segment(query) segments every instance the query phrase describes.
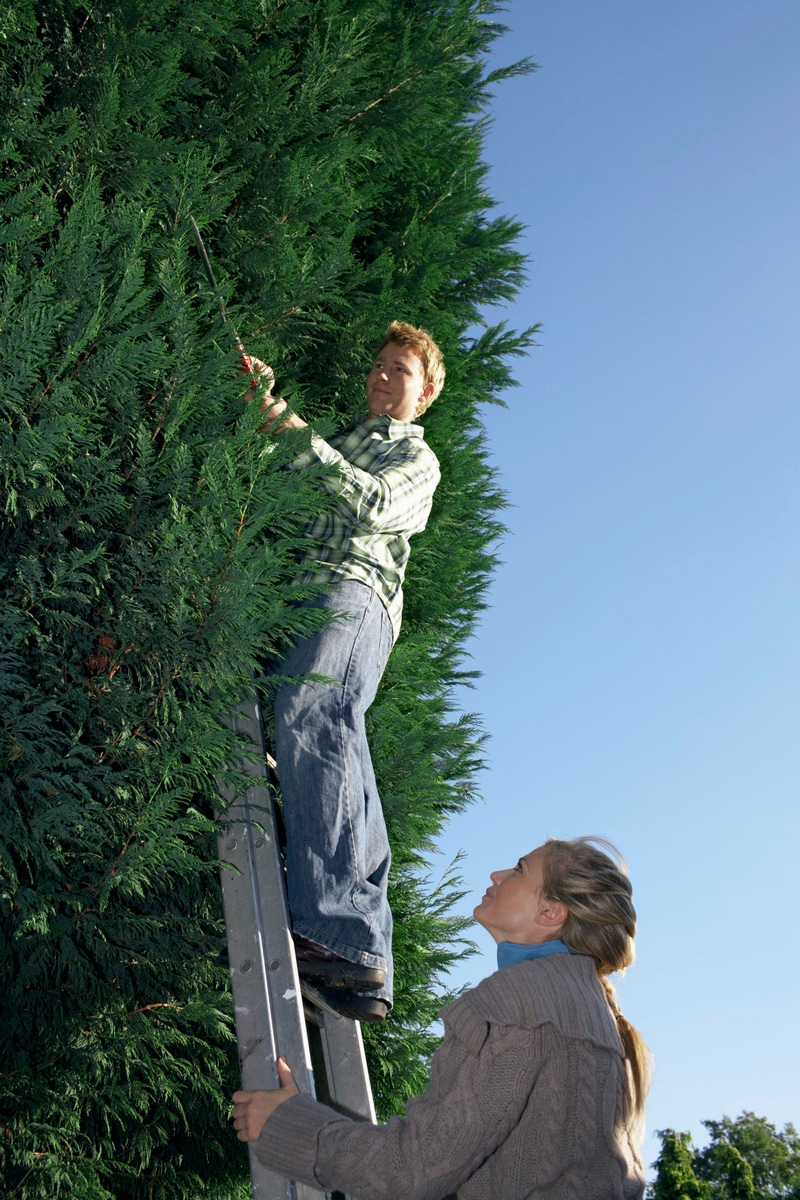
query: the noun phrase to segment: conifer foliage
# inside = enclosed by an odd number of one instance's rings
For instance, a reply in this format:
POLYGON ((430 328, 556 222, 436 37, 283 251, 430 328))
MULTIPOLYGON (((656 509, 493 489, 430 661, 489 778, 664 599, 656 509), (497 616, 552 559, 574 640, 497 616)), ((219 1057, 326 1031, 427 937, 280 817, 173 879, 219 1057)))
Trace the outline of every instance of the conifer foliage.
POLYGON ((662 1150, 655 1163, 656 1175, 647 1193, 648 1200, 777 1200, 800 1197, 800 1137, 791 1123, 787 1123, 781 1131, 767 1119, 745 1110, 735 1120, 725 1115, 720 1121, 706 1120, 702 1122, 709 1134, 709 1144, 699 1150, 692 1147, 690 1134, 669 1129, 658 1131, 662 1150))
POLYGON ((215 961, 224 939, 215 850, 215 782, 230 759, 229 735, 219 721, 298 628, 293 566, 306 523, 325 500, 313 472, 286 472, 303 432, 266 451, 255 410, 243 403, 235 344, 221 321, 191 240, 190 213, 204 231, 228 309, 250 352, 275 366, 280 391, 323 432, 360 412, 371 351, 392 317, 426 325, 445 349, 449 382, 425 424, 444 471, 430 527, 413 545, 404 629, 371 714, 373 747, 393 843, 398 993, 393 1019, 368 1036, 373 1081, 382 1115, 394 1110, 424 1081, 430 1022, 446 996, 439 974, 465 947, 450 911, 458 882, 432 886, 424 877, 425 854, 443 823, 472 800, 481 752, 480 722, 455 711, 452 693, 492 566, 502 498, 485 458, 479 403, 496 400, 532 333, 481 326, 481 307, 511 297, 522 276, 514 222, 493 214, 480 157, 482 124, 497 75, 486 76, 485 54, 498 30, 489 0, 113 0, 101 6, 64 0, 16 0, 1 13, 0 268, 0 587, 0 933, 3 1000, 0 1046, 0 1166, 5 1194, 18 1200, 245 1196, 248 1162, 226 1123, 236 1057, 227 974, 215 961))

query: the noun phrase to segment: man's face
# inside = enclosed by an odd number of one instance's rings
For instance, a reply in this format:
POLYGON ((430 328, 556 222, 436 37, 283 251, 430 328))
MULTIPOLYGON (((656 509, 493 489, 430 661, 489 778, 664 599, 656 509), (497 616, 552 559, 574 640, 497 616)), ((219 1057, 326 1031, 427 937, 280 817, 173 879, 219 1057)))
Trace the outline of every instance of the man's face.
POLYGON ((422 362, 413 349, 390 342, 377 353, 372 369, 367 376, 366 389, 369 411, 372 416, 385 414, 399 421, 409 422, 415 418, 433 391, 433 384, 424 382, 422 362))

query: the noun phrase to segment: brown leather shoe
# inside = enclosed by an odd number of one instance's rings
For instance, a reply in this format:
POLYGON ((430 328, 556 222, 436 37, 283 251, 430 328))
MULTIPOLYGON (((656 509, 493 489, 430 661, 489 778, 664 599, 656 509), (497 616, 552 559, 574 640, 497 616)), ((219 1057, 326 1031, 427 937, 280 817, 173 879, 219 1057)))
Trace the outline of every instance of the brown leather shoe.
POLYGON ((376 1023, 385 1019, 392 1007, 389 1001, 365 994, 360 990, 335 987, 319 987, 319 992, 327 1003, 342 1016, 364 1023, 376 1023))
POLYGON ((382 969, 368 967, 342 958, 329 949, 299 935, 293 935, 298 972, 301 977, 317 986, 339 989, 349 989, 371 991, 384 985, 386 974, 382 969))

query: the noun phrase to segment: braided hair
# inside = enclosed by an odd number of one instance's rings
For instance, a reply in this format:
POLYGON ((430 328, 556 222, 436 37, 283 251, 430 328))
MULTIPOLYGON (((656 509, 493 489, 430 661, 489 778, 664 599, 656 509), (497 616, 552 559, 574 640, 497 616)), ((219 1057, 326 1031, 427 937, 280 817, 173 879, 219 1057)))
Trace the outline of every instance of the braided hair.
POLYGON ((625 862, 615 847, 603 838, 581 837, 567 841, 549 839, 542 848, 543 887, 541 892, 545 898, 565 904, 568 916, 559 936, 572 952, 594 957, 599 980, 604 988, 611 1011, 616 1021, 630 1077, 629 1103, 638 1114, 643 1109, 649 1083, 650 1071, 649 1053, 641 1036, 621 1012, 614 989, 608 977, 613 972, 622 971, 633 962, 636 913, 632 900, 632 889, 625 862))

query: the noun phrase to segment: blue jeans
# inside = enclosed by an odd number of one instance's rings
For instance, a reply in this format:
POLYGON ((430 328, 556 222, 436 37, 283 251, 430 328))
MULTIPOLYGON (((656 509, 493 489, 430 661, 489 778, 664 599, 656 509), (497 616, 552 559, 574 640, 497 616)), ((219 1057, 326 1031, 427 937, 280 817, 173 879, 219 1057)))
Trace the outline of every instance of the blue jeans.
POLYGON ((282 674, 298 676, 314 673, 336 680, 332 683, 288 683, 281 686, 275 697, 276 758, 284 809, 288 895, 293 930, 349 960, 386 971, 386 985, 372 994, 392 1001, 391 913, 387 895, 390 853, 384 818, 366 737, 365 715, 375 695, 394 640, 390 620, 381 599, 368 585, 353 581, 342 581, 308 605, 340 614, 315 634, 300 640, 290 651, 280 668, 282 674))

